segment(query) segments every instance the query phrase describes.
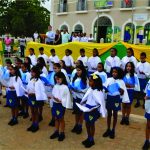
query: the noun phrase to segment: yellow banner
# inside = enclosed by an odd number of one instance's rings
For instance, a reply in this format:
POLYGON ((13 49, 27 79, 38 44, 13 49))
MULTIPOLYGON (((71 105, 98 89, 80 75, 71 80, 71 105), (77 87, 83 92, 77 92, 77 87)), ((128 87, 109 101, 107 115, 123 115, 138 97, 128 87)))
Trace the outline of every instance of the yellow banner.
POLYGON ((0 51, 3 51, 2 41, 0 41, 0 51))
POLYGON ((26 56, 30 55, 29 54, 29 48, 34 48, 36 56, 39 54, 39 49, 40 47, 44 47, 44 53, 49 56, 50 56, 50 51, 53 47, 55 49, 56 53, 59 57, 61 60, 65 54, 65 50, 68 49, 72 50, 72 57, 75 59, 77 59, 80 54, 79 52, 81 48, 84 48, 85 50, 86 56, 90 57, 91 55, 92 57, 92 50, 95 48, 97 48, 99 52, 100 56, 101 55, 111 48, 112 47, 118 43, 107 43, 103 44, 97 43, 92 43, 78 42, 74 42, 58 45, 57 46, 42 44, 33 42, 29 42, 27 45, 26 50, 26 56))

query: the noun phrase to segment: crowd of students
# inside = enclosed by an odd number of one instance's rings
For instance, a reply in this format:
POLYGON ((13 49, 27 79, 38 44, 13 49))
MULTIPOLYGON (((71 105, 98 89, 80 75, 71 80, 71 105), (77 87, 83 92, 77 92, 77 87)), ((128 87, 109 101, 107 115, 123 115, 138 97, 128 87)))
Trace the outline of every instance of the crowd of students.
POLYGON ((147 120, 146 133, 146 140, 143 147, 144 150, 149 149, 150 123, 150 81, 148 81, 150 74, 150 64, 146 60, 146 53, 142 52, 140 55, 140 59, 139 63, 134 56, 134 52, 132 48, 127 48, 127 55, 121 59, 117 56, 117 49, 113 48, 110 49, 110 56, 105 60, 105 64, 102 63, 97 49, 93 48, 93 55, 89 59, 85 54, 85 50, 80 48, 80 55, 76 61, 71 55, 72 51, 68 49, 65 51, 65 55, 61 61, 55 52, 55 48, 50 50, 52 56, 48 57, 44 52, 44 48, 42 46, 39 50, 39 57, 35 56, 33 47, 29 49, 30 56, 24 58, 24 61, 16 57, 13 65, 10 59, 6 59, 6 66, 0 66, 0 83, 6 90, 6 106, 10 106, 12 117, 7 125, 13 126, 18 124, 18 116, 22 116, 25 118, 31 117, 32 125, 26 130, 28 131, 35 132, 39 130, 39 124, 43 119, 42 113, 45 102, 49 102, 51 109, 51 120, 49 124, 51 126, 55 126, 55 132, 50 137, 50 139, 54 139, 58 138, 58 141, 63 141, 65 138, 65 120, 64 118, 66 109, 73 109, 74 119, 74 126, 71 131, 77 134, 81 134, 82 130, 83 120, 85 120, 87 133, 87 138, 81 143, 87 148, 88 148, 94 145, 95 123, 100 117, 107 117, 107 126, 106 131, 103 135, 103 137, 115 138, 117 119, 118 121, 118 111, 122 110, 122 118, 120 124, 123 125, 129 125, 130 121, 129 119, 131 111, 131 107, 134 97, 137 101, 135 107, 140 107, 140 100, 142 100, 146 111, 145 116, 147 120))

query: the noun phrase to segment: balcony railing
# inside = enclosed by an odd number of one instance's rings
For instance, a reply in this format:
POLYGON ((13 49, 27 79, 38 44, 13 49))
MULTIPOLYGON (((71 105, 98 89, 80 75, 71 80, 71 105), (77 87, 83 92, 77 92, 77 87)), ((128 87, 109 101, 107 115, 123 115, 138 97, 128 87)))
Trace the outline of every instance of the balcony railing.
POLYGON ((76 10, 79 11, 84 11, 88 10, 87 0, 78 0, 77 5, 77 6, 76 10))
POLYGON ((113 3, 114 0, 94 0, 94 7, 97 9, 110 9, 113 5, 114 1, 113 3))
POLYGON ((121 8, 130 8, 135 7, 135 0, 121 0, 121 8))
POLYGON ((68 4, 66 3, 61 3, 59 4, 58 5, 58 13, 61 13, 68 12, 68 4))

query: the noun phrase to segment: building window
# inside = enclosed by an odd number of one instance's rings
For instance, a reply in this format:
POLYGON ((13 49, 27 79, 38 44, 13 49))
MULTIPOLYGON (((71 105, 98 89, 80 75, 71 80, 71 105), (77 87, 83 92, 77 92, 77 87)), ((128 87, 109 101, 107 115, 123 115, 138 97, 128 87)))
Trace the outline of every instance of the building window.
POLYGON ((87 0, 78 0, 77 5, 77 11, 83 11, 87 10, 87 0))
POLYGON ((66 30, 68 31, 68 26, 66 25, 62 25, 60 29, 61 31, 66 30))
POLYGON ((75 26, 74 31, 74 32, 78 33, 82 33, 83 32, 83 28, 82 25, 79 24, 75 26))
POLYGON ((67 0, 60 0, 58 6, 58 13, 61 13, 69 11, 68 10, 67 0))
POLYGON ((110 9, 113 5, 113 1, 115 0, 94 0, 94 7, 97 9, 110 9))
POLYGON ((150 0, 148 0, 148 5, 150 8, 150 0))
POLYGON ((121 8, 130 8, 135 7, 135 0, 121 0, 121 8))
POLYGON ((147 23, 144 27, 144 38, 146 39, 148 46, 150 43, 150 23, 147 23))

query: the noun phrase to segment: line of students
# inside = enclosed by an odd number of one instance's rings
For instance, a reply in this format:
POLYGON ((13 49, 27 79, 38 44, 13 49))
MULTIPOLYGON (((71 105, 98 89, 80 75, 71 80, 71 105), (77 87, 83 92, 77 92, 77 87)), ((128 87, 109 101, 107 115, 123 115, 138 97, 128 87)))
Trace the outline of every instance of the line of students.
MULTIPOLYGON (((8 125, 14 125, 18 124, 18 115, 21 115, 26 119, 29 115, 28 108, 30 105, 31 111, 31 115, 32 125, 26 130, 33 132, 39 131, 39 122, 43 120, 42 114, 44 102, 49 100, 50 102, 52 118, 49 125, 55 125, 55 132, 49 137, 52 139, 58 138, 59 142, 65 140, 65 132, 64 134, 65 124, 64 117, 66 109, 71 109, 73 108, 75 116, 75 124, 72 130, 73 133, 81 134, 83 121, 85 119, 88 136, 86 140, 81 143, 86 147, 90 147, 94 145, 95 122, 100 116, 105 117, 107 112, 107 129, 103 136, 104 137, 109 137, 113 139, 115 138, 115 131, 117 122, 118 112, 121 108, 122 103, 122 119, 120 124, 125 125, 123 124, 129 125, 129 118, 131 111, 131 106, 135 93, 142 93, 143 98, 144 100, 144 92, 150 72, 150 64, 146 60, 146 53, 140 53, 141 62, 137 62, 134 56, 133 50, 130 47, 127 51, 127 55, 121 60, 117 55, 117 51, 114 47, 110 51, 110 56, 106 59, 105 64, 101 63, 97 49, 93 49, 93 55, 88 59, 85 55, 85 50, 81 48, 80 53, 81 55, 75 63, 71 55, 71 50, 66 50, 63 60, 60 61, 53 48, 51 51, 51 56, 48 58, 44 53, 44 48, 39 48, 40 54, 38 58, 34 55, 34 49, 29 48, 30 56, 25 58, 24 62, 18 58, 13 66, 10 60, 6 60, 6 67, 0 67, 0 81, 2 85, 6 87, 6 97, 7 99, 6 104, 12 109, 12 117, 8 125), (82 112, 84 111, 76 104, 84 105, 89 111, 82 112), (113 124, 111 129, 111 120, 113 114, 113 124), (21 112, 18 114, 19 106, 21 106, 21 112), (49 63, 49 73, 47 70, 47 66, 49 63)), ((143 147, 148 147, 149 133, 149 116, 150 114, 149 109, 150 107, 146 100, 146 105, 147 111, 146 115, 147 121, 147 139, 143 147)), ((146 89, 146 99, 149 99, 149 91, 148 84, 146 89)), ((140 104, 138 98, 136 106, 140 104)))

